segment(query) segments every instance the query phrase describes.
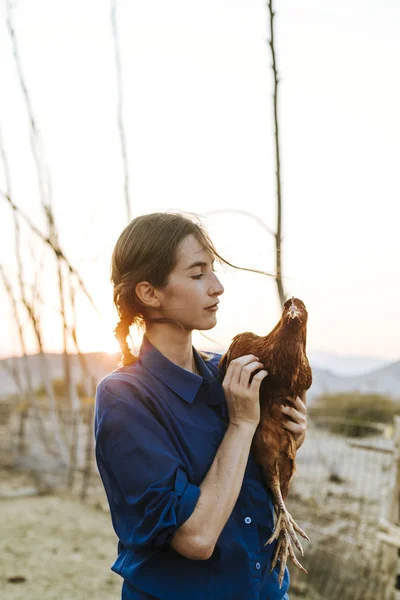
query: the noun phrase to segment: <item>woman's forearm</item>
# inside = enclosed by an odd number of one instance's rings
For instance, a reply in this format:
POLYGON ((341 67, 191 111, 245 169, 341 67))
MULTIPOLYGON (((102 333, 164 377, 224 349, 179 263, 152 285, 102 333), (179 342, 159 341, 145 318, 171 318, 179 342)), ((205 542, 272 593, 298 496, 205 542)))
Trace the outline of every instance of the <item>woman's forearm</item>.
POLYGON ((218 538, 230 515, 236 502, 243 482, 244 474, 248 459, 252 440, 257 426, 247 423, 242 424, 230 424, 220 445, 213 462, 206 476, 200 486, 201 493, 197 504, 191 516, 175 533, 172 539, 171 544, 174 549, 185 557, 199 560, 210 558, 218 538))

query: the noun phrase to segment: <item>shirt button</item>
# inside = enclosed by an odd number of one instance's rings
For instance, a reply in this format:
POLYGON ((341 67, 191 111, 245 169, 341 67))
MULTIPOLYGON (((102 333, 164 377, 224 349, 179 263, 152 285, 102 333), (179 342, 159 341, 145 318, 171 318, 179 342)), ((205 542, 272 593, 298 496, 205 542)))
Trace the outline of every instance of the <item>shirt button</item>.
POLYGON ((258 571, 261 567, 260 563, 258 562, 256 562, 255 566, 258 571))
POLYGON ((244 520, 246 524, 250 524, 252 520, 250 517, 246 517, 244 520))

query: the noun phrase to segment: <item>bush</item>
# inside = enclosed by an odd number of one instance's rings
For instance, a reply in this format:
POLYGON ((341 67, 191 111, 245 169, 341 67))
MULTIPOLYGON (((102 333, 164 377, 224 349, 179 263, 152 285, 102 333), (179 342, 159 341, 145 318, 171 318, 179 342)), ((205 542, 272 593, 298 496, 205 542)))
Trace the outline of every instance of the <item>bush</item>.
POLYGON ((389 424, 393 422, 393 416, 400 413, 400 404, 395 402, 389 397, 378 394, 365 394, 358 392, 343 393, 324 395, 319 396, 309 410, 310 417, 323 421, 326 417, 326 426, 333 432, 355 437, 362 437, 378 431, 371 426, 363 425, 363 422, 389 424), (329 423, 329 419, 345 419, 351 421, 347 423, 329 423))

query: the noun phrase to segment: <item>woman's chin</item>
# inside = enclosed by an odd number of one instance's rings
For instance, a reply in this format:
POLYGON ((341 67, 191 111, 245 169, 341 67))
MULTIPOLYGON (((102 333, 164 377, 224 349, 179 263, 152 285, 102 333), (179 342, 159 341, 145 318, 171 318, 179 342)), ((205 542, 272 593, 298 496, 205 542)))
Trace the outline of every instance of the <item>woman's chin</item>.
POLYGON ((209 319, 208 321, 210 322, 206 323, 203 323, 202 326, 197 327, 196 329, 200 331, 206 331, 211 329, 215 327, 217 323, 217 320, 215 316, 214 317, 211 323, 209 319))

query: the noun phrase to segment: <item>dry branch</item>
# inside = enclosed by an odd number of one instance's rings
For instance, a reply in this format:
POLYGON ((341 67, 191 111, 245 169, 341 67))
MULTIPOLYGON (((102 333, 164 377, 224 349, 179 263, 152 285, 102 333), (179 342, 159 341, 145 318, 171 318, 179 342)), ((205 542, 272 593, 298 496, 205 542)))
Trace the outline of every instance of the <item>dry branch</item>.
POLYGON ((278 293, 281 305, 283 305, 287 297, 283 287, 282 276, 282 197, 281 174, 280 149, 279 134, 278 103, 278 89, 279 81, 276 56, 275 48, 274 25, 274 21, 275 13, 273 9, 273 0, 268 0, 270 33, 269 45, 271 50, 274 87, 273 103, 274 115, 275 139, 276 171, 277 207, 277 228, 275 236, 276 250, 276 281, 278 289, 278 293))
POLYGON ((55 246, 52 240, 41 231, 31 220, 13 201, 9 194, 0 189, 0 196, 8 203, 12 210, 16 212, 25 222, 36 236, 44 243, 51 248, 55 255, 65 263, 69 271, 69 273, 75 277, 81 290, 89 301, 99 317, 101 316, 97 308, 80 275, 79 274, 69 261, 59 246, 55 246))
MULTIPOLYGON (((30 406, 32 406, 37 416, 38 432, 46 448, 49 449, 44 423, 37 405, 34 393, 32 381, 32 376, 29 364, 23 329, 17 305, 17 302, 10 283, 5 273, 3 266, 0 264, 0 275, 9 298, 18 332, 18 336, 22 352, 23 367, 25 376, 25 383, 22 382, 21 375, 16 365, 11 362, 9 371, 10 370, 17 385, 23 404, 23 410, 21 411, 19 437, 19 451, 22 455, 25 450, 24 446, 25 442, 25 431, 26 421, 30 406)), ((8 364, 2 361, 1 365, 8 364)))
POLYGON ((275 238, 275 234, 274 233, 263 220, 256 215, 248 211, 239 209, 215 209, 217 210, 206 211, 203 215, 224 214, 236 214, 244 216, 256 221, 264 230, 275 238))
POLYGON ((48 168, 45 159, 38 127, 35 118, 32 104, 30 96, 23 72, 16 35, 12 19, 14 6, 10 0, 6 1, 6 23, 10 38, 13 55, 20 85, 27 109, 30 125, 30 137, 31 147, 38 175, 38 182, 41 201, 45 211, 50 202, 51 192, 51 187, 48 168))
POLYGON ((111 21, 112 33, 114 44, 114 56, 116 72, 117 94, 117 121, 119 134, 120 138, 121 154, 123 164, 124 178, 124 193, 127 218, 128 222, 131 220, 131 213, 129 189, 129 172, 127 154, 127 149, 125 132, 123 118, 123 93, 120 49, 117 19, 117 0, 111 0, 111 21))

